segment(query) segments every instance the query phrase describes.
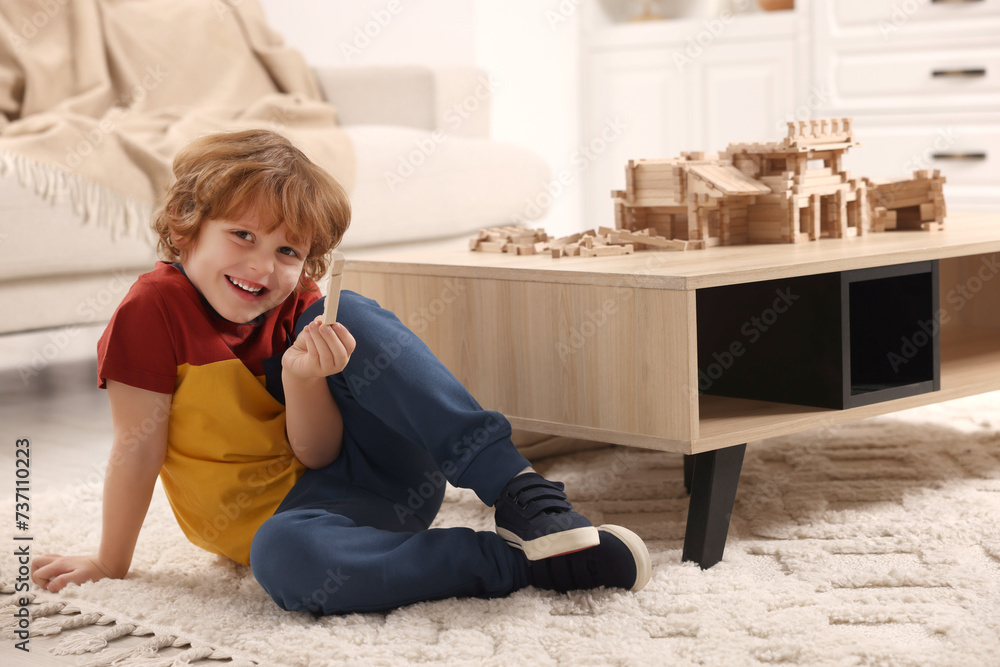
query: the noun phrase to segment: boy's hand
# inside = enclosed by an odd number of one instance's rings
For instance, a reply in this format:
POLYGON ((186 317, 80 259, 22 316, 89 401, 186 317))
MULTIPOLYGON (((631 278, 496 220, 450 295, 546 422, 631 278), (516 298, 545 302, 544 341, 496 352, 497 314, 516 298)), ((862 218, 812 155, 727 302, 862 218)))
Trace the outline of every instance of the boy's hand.
POLYGON ((55 554, 48 554, 32 559, 32 581, 41 587, 51 592, 57 593, 70 583, 80 584, 90 581, 97 581, 104 578, 115 578, 103 567, 97 555, 82 557, 66 557, 55 554))
POLYGON ((346 366, 356 346, 356 342, 352 335, 342 324, 322 325, 322 314, 302 330, 292 346, 282 355, 282 370, 300 378, 320 378, 342 372, 346 366))

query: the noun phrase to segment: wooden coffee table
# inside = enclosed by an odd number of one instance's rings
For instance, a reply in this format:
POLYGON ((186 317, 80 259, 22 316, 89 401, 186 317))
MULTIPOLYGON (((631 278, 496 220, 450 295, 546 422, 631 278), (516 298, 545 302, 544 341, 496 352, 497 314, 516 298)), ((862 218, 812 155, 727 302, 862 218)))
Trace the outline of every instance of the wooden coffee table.
POLYGON ((575 258, 478 253, 460 250, 389 252, 347 261, 343 286, 377 300, 417 333, 484 407, 506 414, 514 428, 685 454, 685 480, 692 494, 683 557, 709 567, 722 558, 746 443, 1000 389, 1000 213, 951 215, 943 232, 891 232, 797 244, 720 247, 687 252, 640 252, 622 257, 575 258), (766 379, 787 377, 807 388, 842 382, 846 409, 755 399, 759 379, 761 396, 770 396, 766 379), (842 302, 801 296, 811 281, 827 282, 833 273, 842 302), (795 373, 817 354, 833 365, 816 376, 795 373), (802 343, 775 345, 782 327, 788 340, 802 343), (731 395, 712 395, 725 382, 731 395), (738 382, 736 370, 754 369, 738 382), (834 324, 813 327, 818 320, 834 324))

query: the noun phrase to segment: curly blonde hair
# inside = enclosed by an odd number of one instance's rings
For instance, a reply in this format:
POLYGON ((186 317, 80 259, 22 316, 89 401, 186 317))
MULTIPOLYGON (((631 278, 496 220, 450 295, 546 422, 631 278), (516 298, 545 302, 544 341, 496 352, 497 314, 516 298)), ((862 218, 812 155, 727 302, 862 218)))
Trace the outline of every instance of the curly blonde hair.
POLYGON ((309 250, 297 289, 305 289, 304 277, 319 280, 328 268, 329 254, 340 242, 350 223, 351 211, 349 198, 341 186, 330 174, 310 160, 286 138, 274 132, 260 129, 210 135, 194 141, 179 152, 173 163, 174 183, 168 188, 164 202, 154 215, 152 225, 159 237, 158 248, 161 257, 169 261, 181 260, 184 249, 196 243, 203 221, 219 219, 235 219, 253 206, 275 222, 269 232, 285 224, 290 243, 301 243, 309 240, 309 250))

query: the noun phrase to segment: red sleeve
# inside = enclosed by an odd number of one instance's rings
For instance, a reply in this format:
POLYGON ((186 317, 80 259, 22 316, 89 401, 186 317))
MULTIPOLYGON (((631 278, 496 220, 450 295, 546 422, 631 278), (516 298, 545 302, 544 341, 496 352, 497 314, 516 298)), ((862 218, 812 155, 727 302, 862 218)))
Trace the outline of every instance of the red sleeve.
POLYGON ((139 388, 160 393, 173 394, 177 373, 177 358, 163 300, 156 288, 146 276, 141 276, 118 307, 98 343, 98 365, 99 387, 106 388, 106 381, 111 380, 139 388))
POLYGON ((317 284, 311 278, 305 277, 303 280, 306 289, 298 293, 298 297, 295 306, 294 312, 293 325, 306 310, 323 296, 317 284))

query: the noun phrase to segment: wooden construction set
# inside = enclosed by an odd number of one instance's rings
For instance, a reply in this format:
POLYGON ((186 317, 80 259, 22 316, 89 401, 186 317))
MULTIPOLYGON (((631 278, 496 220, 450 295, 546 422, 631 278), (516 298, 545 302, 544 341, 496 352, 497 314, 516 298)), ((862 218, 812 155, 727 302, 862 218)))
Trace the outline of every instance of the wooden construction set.
POLYGON ((870 231, 943 229, 946 210, 942 190, 945 179, 938 171, 916 170, 912 178, 887 182, 855 177, 842 169, 843 153, 857 145, 849 117, 819 120, 789 122, 787 135, 782 141, 758 143, 732 143, 722 154, 684 153, 678 158, 630 160, 626 168, 626 190, 612 192, 616 226, 551 240, 543 231, 512 227, 483 229, 470 243, 470 250, 524 254, 551 252, 553 257, 628 254, 641 248, 682 250, 724 245, 807 242, 824 238, 856 237, 870 231))

